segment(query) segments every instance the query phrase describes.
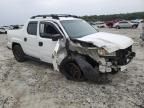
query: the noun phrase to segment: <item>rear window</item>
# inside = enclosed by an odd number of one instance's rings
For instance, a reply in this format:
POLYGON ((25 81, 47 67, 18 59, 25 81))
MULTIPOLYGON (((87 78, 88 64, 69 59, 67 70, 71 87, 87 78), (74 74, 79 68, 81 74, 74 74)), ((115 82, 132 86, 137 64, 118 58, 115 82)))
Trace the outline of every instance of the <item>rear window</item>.
POLYGON ((29 22, 27 29, 28 34, 33 35, 37 35, 37 22, 35 21, 31 22, 29 22))

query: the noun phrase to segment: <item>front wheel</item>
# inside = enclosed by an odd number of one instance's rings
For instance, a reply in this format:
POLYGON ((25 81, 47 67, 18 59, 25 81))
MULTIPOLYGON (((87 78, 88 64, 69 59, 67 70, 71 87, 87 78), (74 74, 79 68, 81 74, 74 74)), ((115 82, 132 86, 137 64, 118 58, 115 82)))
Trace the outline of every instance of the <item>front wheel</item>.
POLYGON ((73 61, 69 60, 71 61, 67 60, 63 62, 60 67, 60 71, 64 74, 67 79, 77 81, 84 81, 84 76, 80 68, 76 62, 72 60, 73 61))
POLYGON ((14 45, 12 49, 13 53, 13 54, 15 58, 18 62, 23 62, 27 59, 25 59, 25 55, 20 45, 14 45))

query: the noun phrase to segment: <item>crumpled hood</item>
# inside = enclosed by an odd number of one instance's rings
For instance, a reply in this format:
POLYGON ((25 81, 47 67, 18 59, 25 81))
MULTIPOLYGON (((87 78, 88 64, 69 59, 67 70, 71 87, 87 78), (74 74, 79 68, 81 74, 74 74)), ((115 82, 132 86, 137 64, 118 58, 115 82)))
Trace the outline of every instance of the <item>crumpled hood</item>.
POLYGON ((78 40, 91 43, 98 47, 101 47, 108 51, 110 53, 120 49, 124 49, 132 45, 133 44, 133 40, 131 38, 121 35, 109 33, 102 32, 98 32, 98 33, 93 34, 80 38, 78 38, 78 40))

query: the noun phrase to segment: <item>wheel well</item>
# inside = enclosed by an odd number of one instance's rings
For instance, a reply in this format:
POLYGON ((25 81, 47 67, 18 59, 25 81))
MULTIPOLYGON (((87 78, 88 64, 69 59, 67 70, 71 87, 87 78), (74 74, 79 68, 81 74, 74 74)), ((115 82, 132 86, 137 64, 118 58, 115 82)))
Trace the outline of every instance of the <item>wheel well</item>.
POLYGON ((12 48, 16 45, 22 46, 18 43, 14 42, 13 44, 12 42, 12 48))
POLYGON ((135 27, 139 26, 135 24, 133 25, 131 26, 133 27, 135 27))
POLYGON ((99 66, 99 64, 94 60, 90 57, 89 56, 85 56, 86 61, 94 67, 97 66, 99 66))

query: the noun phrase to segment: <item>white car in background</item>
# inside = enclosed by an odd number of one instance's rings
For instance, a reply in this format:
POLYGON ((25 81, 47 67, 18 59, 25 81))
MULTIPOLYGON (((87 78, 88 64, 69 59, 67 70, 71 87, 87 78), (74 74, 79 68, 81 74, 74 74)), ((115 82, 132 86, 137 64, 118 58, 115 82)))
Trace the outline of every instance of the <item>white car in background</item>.
POLYGON ((7 32, 5 28, 0 28, 0 34, 6 34, 7 32))
POLYGON ((106 28, 107 26, 104 22, 100 21, 93 23, 99 28, 106 28))
POLYGON ((120 21, 116 23, 115 23, 113 27, 118 29, 123 28, 137 28, 137 25, 128 21, 120 21))
POLYGON ((134 20, 131 20, 132 23, 142 23, 144 20, 142 19, 138 19, 134 20))

